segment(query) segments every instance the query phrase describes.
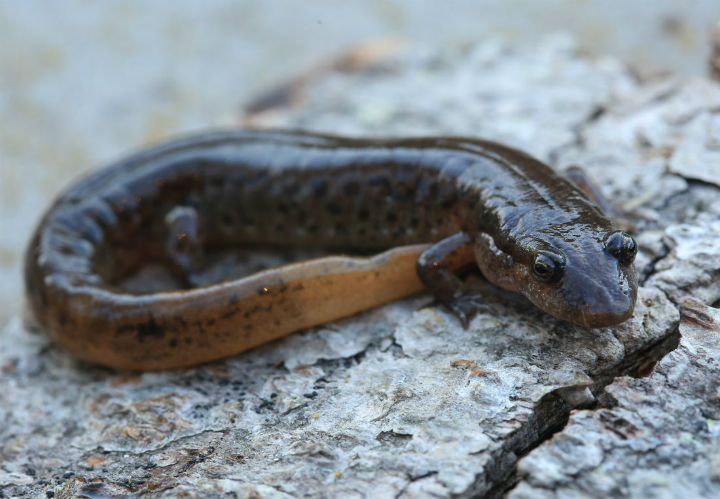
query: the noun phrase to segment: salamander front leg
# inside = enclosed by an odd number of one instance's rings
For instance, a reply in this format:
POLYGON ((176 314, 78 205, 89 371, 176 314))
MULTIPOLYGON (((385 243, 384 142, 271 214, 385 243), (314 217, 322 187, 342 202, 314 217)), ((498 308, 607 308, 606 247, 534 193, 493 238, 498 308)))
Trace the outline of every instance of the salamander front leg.
POLYGON ((435 297, 439 301, 448 307, 458 318, 464 327, 468 326, 470 319, 480 310, 485 308, 480 296, 468 295, 463 291, 463 281, 457 276, 456 272, 475 263, 475 257, 472 241, 468 235, 463 232, 459 232, 427 248, 420 256, 417 261, 416 267, 419 278, 435 297))
POLYGON ((193 207, 179 206, 173 209, 166 215, 165 220, 167 227, 167 232, 165 246, 165 251, 169 267, 175 276, 187 287, 195 287, 199 285, 197 278, 197 272, 201 268, 202 244, 197 213, 193 207))

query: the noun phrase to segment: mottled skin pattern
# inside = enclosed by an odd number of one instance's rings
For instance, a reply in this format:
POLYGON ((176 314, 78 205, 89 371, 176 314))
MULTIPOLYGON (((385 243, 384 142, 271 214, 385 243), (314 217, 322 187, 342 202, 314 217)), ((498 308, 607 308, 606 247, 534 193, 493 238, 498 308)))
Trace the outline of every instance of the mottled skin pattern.
POLYGON ((218 131, 171 142, 139 153, 88 176, 62 195, 43 218, 26 252, 26 286, 32 313, 53 339, 82 358, 107 365, 136 369, 159 369, 203 362, 238 352, 301 328, 341 317, 417 291, 420 280, 465 323, 479 305, 477 297, 463 295, 456 271, 474 262, 492 283, 523 294, 549 314, 589 327, 617 324, 631 316, 636 296, 636 280, 632 262, 636 250, 633 239, 618 231, 586 195, 540 162, 519 151, 495 143, 463 138, 434 138, 371 140, 342 138, 301 132, 218 131), (318 247, 336 251, 373 252, 401 245, 436 242, 434 246, 404 248, 373 259, 329 259, 266 271, 255 276, 201 288, 134 296, 118 288, 117 281, 150 259, 163 261, 191 286, 194 272, 207 249, 254 245, 318 247))

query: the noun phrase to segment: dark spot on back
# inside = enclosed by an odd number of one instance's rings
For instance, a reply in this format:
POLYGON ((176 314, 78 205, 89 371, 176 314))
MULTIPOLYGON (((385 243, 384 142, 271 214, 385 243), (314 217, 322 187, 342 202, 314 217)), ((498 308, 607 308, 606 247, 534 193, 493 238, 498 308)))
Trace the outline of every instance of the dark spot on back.
POLYGON ((303 225, 306 223, 308 216, 307 211, 303 209, 299 209, 296 213, 296 216, 298 224, 303 225))
POLYGON ((355 196, 359 193, 360 189, 360 185, 358 181, 354 180, 346 183, 343 189, 346 196, 355 196))
POLYGON ((444 199, 441 205, 443 209, 448 209, 455 205, 456 201, 455 197, 451 196, 444 199))
POLYGON ((268 176, 268 172, 264 170, 259 170, 255 175, 250 178, 246 184, 248 188, 254 188, 258 187, 266 180, 268 176))
POLYGON ((297 193, 299 189, 299 183, 295 182, 289 182, 287 183, 286 183, 283 189, 283 195, 288 198, 290 198, 294 197, 297 193))
POLYGON ((226 184, 226 180, 224 177, 220 176, 214 176, 209 179, 209 184, 212 188, 219 189, 223 188, 226 184))
POLYGON ((332 201, 326 204, 326 210, 331 214, 335 215, 339 214, 342 210, 340 205, 336 202, 332 201))
POLYGON ((234 224, 234 215, 229 212, 225 212, 221 214, 220 220, 222 225, 226 228, 232 228, 234 224))
POLYGON ((414 189, 406 184, 395 184, 389 195, 395 202, 404 203, 414 201, 414 189))
POLYGON ((320 199, 326 196, 328 185, 327 179, 322 178, 320 179, 316 179, 312 181, 311 187, 312 191, 312 195, 317 199, 320 199))
POLYGON ((373 191, 373 195, 385 196, 389 195, 392 189, 391 184, 387 176, 388 175, 382 175, 375 175, 368 178, 367 183, 368 187, 373 191))

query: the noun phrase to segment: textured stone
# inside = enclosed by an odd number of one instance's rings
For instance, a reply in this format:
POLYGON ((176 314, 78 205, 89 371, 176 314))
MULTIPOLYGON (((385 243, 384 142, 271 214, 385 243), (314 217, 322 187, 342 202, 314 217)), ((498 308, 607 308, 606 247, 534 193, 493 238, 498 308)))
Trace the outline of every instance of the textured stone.
POLYGON ((720 497, 720 377, 720 364, 716 361, 720 355, 720 310, 690 299, 683 308, 679 347, 660 361, 651 375, 644 378, 621 377, 606 388, 611 404, 594 411, 581 410, 572 414, 567 427, 520 461, 518 470, 523 479, 509 495, 512 499, 528 497, 720 497))

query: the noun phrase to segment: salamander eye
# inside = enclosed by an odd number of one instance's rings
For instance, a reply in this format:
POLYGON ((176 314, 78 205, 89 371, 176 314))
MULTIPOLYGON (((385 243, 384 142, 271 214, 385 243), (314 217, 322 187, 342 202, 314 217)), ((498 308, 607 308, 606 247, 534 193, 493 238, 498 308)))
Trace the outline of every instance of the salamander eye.
POLYGON ((534 278, 541 282, 547 283, 555 281, 562 275, 565 264, 565 260, 563 256, 549 251, 540 251, 536 257, 532 265, 532 270, 534 278))
POLYGON ((617 231, 609 235, 605 242, 605 247, 607 251, 617 259, 623 265, 628 265, 632 263, 637 253, 637 245, 634 239, 629 235, 621 231, 617 231))

